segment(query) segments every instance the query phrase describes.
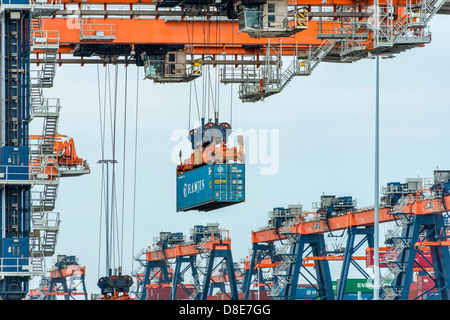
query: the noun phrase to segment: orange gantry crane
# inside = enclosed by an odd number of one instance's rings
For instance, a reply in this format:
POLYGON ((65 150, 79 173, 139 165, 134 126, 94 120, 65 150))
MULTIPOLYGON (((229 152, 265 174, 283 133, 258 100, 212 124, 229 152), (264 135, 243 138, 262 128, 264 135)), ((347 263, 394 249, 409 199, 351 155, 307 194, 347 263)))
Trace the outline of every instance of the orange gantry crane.
POLYGON ((193 300, 205 300, 207 299, 211 284, 217 284, 214 280, 213 272, 216 271, 218 265, 222 265, 223 269, 228 275, 228 280, 231 292, 231 297, 225 290, 223 285, 213 286, 218 288, 231 299, 238 300, 238 294, 236 280, 236 275, 231 250, 231 241, 227 230, 219 229, 218 223, 202 225, 196 225, 192 230, 190 239, 186 241, 182 233, 161 232, 159 240, 154 248, 149 248, 145 255, 145 266, 144 279, 140 296, 140 300, 146 300, 146 290, 151 280, 150 276, 152 272, 159 271, 166 280, 168 276, 168 264, 171 260, 175 265, 170 296, 170 300, 175 300, 177 297, 177 289, 181 288, 186 291, 193 300), (194 287, 187 288, 182 282, 183 276, 190 268, 194 287), (199 268, 205 268, 204 272, 203 283, 201 284, 199 268), (216 266, 215 259, 222 259, 216 266), (182 270, 182 264, 189 264, 182 270))
POLYGON ((74 299, 78 295, 83 295, 85 300, 87 300, 87 295, 85 283, 85 270, 86 268, 79 265, 75 256, 57 255, 57 261, 50 271, 50 280, 48 290, 44 299, 47 300, 56 300, 56 296, 64 296, 65 300, 74 299))
MULTIPOLYGON (((301 268, 309 266, 312 261, 316 270, 319 299, 335 300, 328 261, 342 261, 342 267, 336 294, 336 299, 343 299, 349 268, 351 264, 358 268, 354 260, 366 260, 368 265, 373 253, 373 243, 374 207, 358 209, 352 205, 343 210, 338 210, 338 204, 342 206, 342 200, 333 196, 322 196, 320 208, 314 212, 304 212, 296 206, 287 209, 275 207, 268 226, 252 233, 252 256, 249 267, 246 273, 243 286, 247 299, 253 276, 259 272, 257 266, 261 263, 274 269, 274 283, 271 289, 272 299, 294 299, 301 268), (331 252, 327 250, 324 235, 343 230, 347 232, 347 242, 343 252, 331 252), (368 243, 367 258, 352 256, 366 241, 368 243), (365 236, 359 243, 355 244, 356 235, 365 236), (283 242, 281 249, 275 250, 275 242, 283 242)), ((404 184, 390 183, 384 189, 385 194, 379 213, 379 223, 395 222, 396 227, 386 235, 386 242, 389 246, 383 253, 382 258, 383 266, 388 269, 382 288, 384 299, 396 299, 407 300, 414 271, 430 272, 434 285, 429 290, 440 299, 447 300, 449 296, 449 285, 448 273, 450 269, 448 219, 448 210, 450 204, 449 185, 450 171, 436 170, 434 174, 434 185, 423 189, 420 181, 411 179, 404 184)), ((362 273, 369 279, 368 274, 359 268, 362 273)))
MULTIPOLYGON (((202 65, 222 66, 221 79, 223 83, 240 83, 239 95, 243 102, 254 102, 279 92, 296 76, 308 76, 321 61, 341 62, 353 62, 376 55, 389 55, 396 54, 411 48, 423 46, 431 41, 431 34, 427 28, 432 17, 437 13, 448 14, 446 0, 428 1, 384 0, 366 1, 344 0, 321 1, 317 0, 226 0, 219 1, 135 0, 91 0, 83 1, 61 0, 59 9, 43 19, 35 31, 44 32, 55 32, 59 41, 57 63, 123 63, 144 66, 146 78, 159 82, 184 82, 193 80, 202 74, 202 65), (291 56, 293 61, 284 69, 281 62, 282 56, 291 56)), ((41 50, 34 50, 33 62, 42 62, 41 50)))

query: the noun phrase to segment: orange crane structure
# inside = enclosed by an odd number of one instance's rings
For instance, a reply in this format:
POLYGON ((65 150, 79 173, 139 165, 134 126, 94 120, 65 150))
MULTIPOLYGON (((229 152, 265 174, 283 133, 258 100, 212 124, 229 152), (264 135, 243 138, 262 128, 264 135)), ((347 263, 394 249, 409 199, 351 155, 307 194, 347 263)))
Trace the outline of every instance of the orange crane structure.
MULTIPOLYGON (((343 0, 322 1, 316 0, 224 0, 220 1, 124 0, 91 0, 83 1, 61 0, 60 8, 49 17, 42 17, 39 32, 57 32, 59 47, 54 62, 61 64, 68 63, 86 64, 91 63, 134 63, 138 66, 144 66, 146 77, 160 83, 192 81, 201 75, 203 65, 222 66, 221 83, 240 83, 239 94, 241 100, 254 102, 279 92, 296 76, 309 76, 320 62, 353 62, 376 55, 393 55, 412 48, 427 45, 432 39, 427 25, 436 13, 449 14, 447 1, 374 0, 365 1, 343 0), (283 69, 282 56, 292 56, 292 62, 283 69)), ((43 62, 39 50, 35 50, 31 62, 43 62)))
POLYGON ((182 233, 178 233, 162 232, 158 241, 154 247, 150 247, 145 253, 145 270, 143 280, 142 291, 140 294, 140 300, 146 300, 146 290, 151 280, 150 275, 161 273, 166 282, 168 278, 168 263, 175 263, 170 296, 170 300, 175 300, 177 296, 177 292, 178 288, 185 290, 193 300, 206 300, 210 291, 211 284, 215 284, 217 288, 225 294, 231 299, 238 300, 238 294, 235 269, 231 252, 231 240, 228 234, 228 230, 219 229, 219 224, 207 224, 206 226, 200 225, 196 225, 192 230, 190 239, 186 241, 182 233), (228 275, 227 279, 230 287, 231 297, 225 290, 222 279, 220 279, 221 284, 216 283, 213 272, 218 271, 218 267, 223 267, 222 271, 226 272, 228 275), (186 273, 190 268, 194 288, 188 288, 181 281, 186 273), (216 264, 216 259, 220 259, 220 262, 216 264), (188 265, 181 269, 184 264, 188 265))
MULTIPOLYGON (((303 212, 297 205, 287 209, 275 208, 268 226, 252 233, 252 258, 245 276, 243 289, 247 297, 252 279, 257 273, 259 264, 273 268, 274 283, 271 289, 271 299, 294 299, 301 269, 310 266, 309 261, 314 262, 319 299, 334 300, 329 263, 331 261, 342 261, 340 280, 337 290, 337 299, 343 299, 350 265, 354 265, 367 278, 371 277, 354 261, 367 259, 353 255, 366 241, 368 245, 368 258, 373 250, 374 207, 358 209, 353 205, 347 204, 333 196, 322 196, 320 208, 314 212, 303 212), (325 234, 332 235, 337 231, 344 231, 349 236, 343 252, 328 251, 325 242, 325 234), (362 234, 363 239, 355 245, 355 237, 362 234), (281 248, 275 248, 275 242, 282 242, 281 248)), ((383 299, 396 299, 407 300, 414 271, 420 270, 427 273, 431 270, 434 294, 443 300, 448 300, 450 291, 448 273, 450 269, 448 218, 448 210, 450 204, 449 185, 450 171, 436 170, 434 174, 434 184, 428 188, 423 188, 421 179, 410 179, 405 184, 391 183, 385 187, 379 214, 380 223, 395 221, 396 227, 386 235, 386 242, 389 246, 383 253, 382 261, 388 272, 383 278, 383 299)))
POLYGON ((50 280, 48 290, 46 294, 45 300, 56 300, 56 296, 64 296, 65 300, 75 299, 75 296, 80 295, 84 296, 84 299, 87 300, 87 295, 85 283, 85 266, 81 267, 77 262, 76 256, 57 255, 57 261, 50 272, 50 280))

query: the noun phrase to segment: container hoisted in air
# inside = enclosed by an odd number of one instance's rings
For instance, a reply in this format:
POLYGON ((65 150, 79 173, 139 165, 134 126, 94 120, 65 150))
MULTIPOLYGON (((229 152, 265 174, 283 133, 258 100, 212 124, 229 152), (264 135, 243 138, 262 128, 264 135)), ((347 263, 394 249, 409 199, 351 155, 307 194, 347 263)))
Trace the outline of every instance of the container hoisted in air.
POLYGON ((209 122, 205 124, 202 118, 202 125, 198 128, 191 130, 188 137, 192 144, 193 152, 189 158, 177 166, 177 211, 187 211, 192 210, 205 211, 209 211, 239 203, 245 201, 245 159, 243 147, 243 137, 238 135, 238 143, 239 147, 227 147, 228 137, 231 133, 231 126, 227 123, 209 122))

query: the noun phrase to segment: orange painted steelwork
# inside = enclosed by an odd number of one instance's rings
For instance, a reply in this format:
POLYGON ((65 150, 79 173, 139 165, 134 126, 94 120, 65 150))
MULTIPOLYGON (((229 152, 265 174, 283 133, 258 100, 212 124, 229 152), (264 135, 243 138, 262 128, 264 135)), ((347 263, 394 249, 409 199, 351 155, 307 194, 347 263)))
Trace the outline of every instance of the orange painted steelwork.
POLYGON ((53 278, 69 277, 73 275, 85 275, 85 267, 81 267, 77 265, 72 265, 74 266, 69 266, 65 268, 60 270, 56 269, 50 271, 50 277, 53 278))
MULTIPOLYGON (((373 0, 362 1, 346 0, 329 0, 325 2, 325 4, 323 0, 295 0, 288 3, 297 3, 298 5, 307 6, 311 5, 316 6, 326 6, 341 5, 345 5, 349 6, 354 5, 356 6, 361 5, 369 6, 374 4, 373 0)), ((137 4, 135 5, 144 4, 155 4, 161 1, 149 0, 90 0, 62 0, 61 2, 65 4, 101 4, 105 5, 110 4, 137 4)), ((394 0, 390 1, 394 6, 406 4, 406 0, 394 0)), ((380 0, 379 3, 382 4, 386 4, 388 0, 380 0)), ((51 0, 47 0, 48 4, 52 2, 51 0)))
POLYGON ((201 250, 198 246, 198 244, 194 244, 178 245, 174 247, 161 250, 152 251, 148 250, 146 254, 146 261, 164 261, 175 258, 180 257, 184 257, 195 256, 203 252, 203 250, 227 250, 231 248, 231 239, 227 238, 226 240, 219 239, 213 237, 203 245, 201 250))
MULTIPOLYGON (((303 234, 322 234, 331 231, 343 230, 353 226, 372 226, 374 223, 374 209, 367 209, 365 210, 355 211, 341 216, 331 217, 326 220, 317 220, 305 222, 304 215, 289 229, 288 233, 303 234)), ((413 201, 407 204, 402 210, 403 213, 418 214, 435 214, 444 212, 445 211, 441 206, 443 200, 446 208, 450 207, 450 196, 445 196, 443 199, 439 198, 424 200, 413 201)), ((281 239, 285 239, 285 236, 280 232, 281 228, 277 230, 273 229, 264 230, 256 232, 252 231, 252 243, 272 243, 281 239)), ((391 208, 380 208, 379 213, 379 219, 380 223, 392 221, 396 219, 394 215, 389 214, 391 208)))
POLYGON ((77 156, 77 155, 73 138, 69 138, 69 140, 61 141, 59 138, 55 143, 54 150, 56 151, 57 157, 58 165, 68 167, 75 167, 83 164, 83 159, 77 156))
MULTIPOLYGON (((263 38, 258 39, 252 38, 245 33, 238 33, 239 29, 237 22, 225 21, 218 22, 210 21, 205 26, 205 22, 199 21, 165 21, 161 19, 130 19, 96 18, 96 23, 100 25, 113 25, 116 30, 114 40, 106 40, 84 41, 80 40, 80 24, 68 18, 42 18, 43 30, 58 30, 60 38, 59 53, 71 53, 76 44, 136 44, 159 45, 188 45, 193 47, 191 53, 201 55, 220 55, 225 54, 230 55, 253 54, 257 53, 264 54, 268 40, 263 38), (208 41, 204 42, 206 33, 208 41), (251 46, 246 48, 243 46, 251 46)), ((296 45, 306 50, 308 45, 318 46, 322 41, 316 38, 317 22, 311 21, 308 29, 288 38, 283 38, 282 42, 284 55, 294 55, 296 45)), ((280 41, 272 39, 272 45, 280 41)))
POLYGON ((225 142, 223 142, 217 147, 215 141, 203 149, 200 148, 194 151, 189 158, 182 162, 177 167, 177 175, 188 171, 205 164, 220 163, 226 163, 229 161, 238 161, 244 164, 245 160, 244 149, 242 140, 239 144, 239 147, 227 147, 225 142))

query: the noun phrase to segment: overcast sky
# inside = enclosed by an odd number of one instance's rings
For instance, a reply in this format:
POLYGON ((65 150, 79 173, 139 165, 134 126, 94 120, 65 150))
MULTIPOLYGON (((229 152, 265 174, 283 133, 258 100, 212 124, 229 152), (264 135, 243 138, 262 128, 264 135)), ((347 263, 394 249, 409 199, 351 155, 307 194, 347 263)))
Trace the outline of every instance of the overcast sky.
MULTIPOLYGON (((171 141, 172 134, 177 130, 186 130, 188 125, 189 84, 155 84, 149 80, 143 80, 143 69, 139 82, 139 103, 135 251, 132 253, 132 233, 136 66, 128 68, 128 88, 126 149, 125 208, 123 274, 131 274, 132 256, 151 245, 160 231, 181 232, 188 236, 193 225, 217 222, 231 233, 233 260, 238 261, 248 255, 251 247, 251 231, 267 225, 269 209, 302 202, 304 210, 312 210, 312 202, 320 201, 321 193, 343 196, 349 195, 358 201, 358 207, 373 205, 374 187, 375 60, 365 60, 350 64, 321 63, 309 77, 295 77, 282 92, 258 103, 241 103, 238 98, 238 85, 220 85, 220 121, 230 121, 231 95, 233 110, 232 127, 236 129, 277 130, 279 137, 279 167, 275 174, 263 176, 261 169, 268 167, 260 161, 246 166, 246 202, 208 213, 192 211, 187 213, 176 213, 176 165, 170 157, 179 141, 171 141)), ((436 16, 431 23, 433 38, 431 44, 402 53, 391 60, 381 60, 380 137, 380 186, 392 181, 404 182, 409 177, 432 177, 434 168, 449 169, 450 150, 446 132, 450 112, 448 96, 450 67, 447 62, 450 45, 447 16, 436 16)), ((96 66, 63 65, 57 68, 54 87, 44 92, 45 97, 60 97, 62 106, 58 132, 74 138, 78 155, 89 162, 92 173, 86 176, 61 179, 55 211, 60 212, 62 220, 56 250, 57 254, 77 255, 80 265, 86 266, 88 293, 98 293, 97 279, 104 274, 104 251, 102 247, 100 275, 98 270, 101 167, 97 162, 101 157, 99 114, 96 66)), ((118 206, 121 215, 122 198, 124 86, 122 80, 118 86, 117 150, 118 206)), ((338 278, 340 270, 338 262, 331 262, 333 279, 338 278)), ((124 66, 119 66, 120 78, 124 78, 124 66)), ((100 71, 103 86, 104 67, 100 65, 100 71)), ((47 265, 51 266, 55 259, 49 259, 47 265)))

